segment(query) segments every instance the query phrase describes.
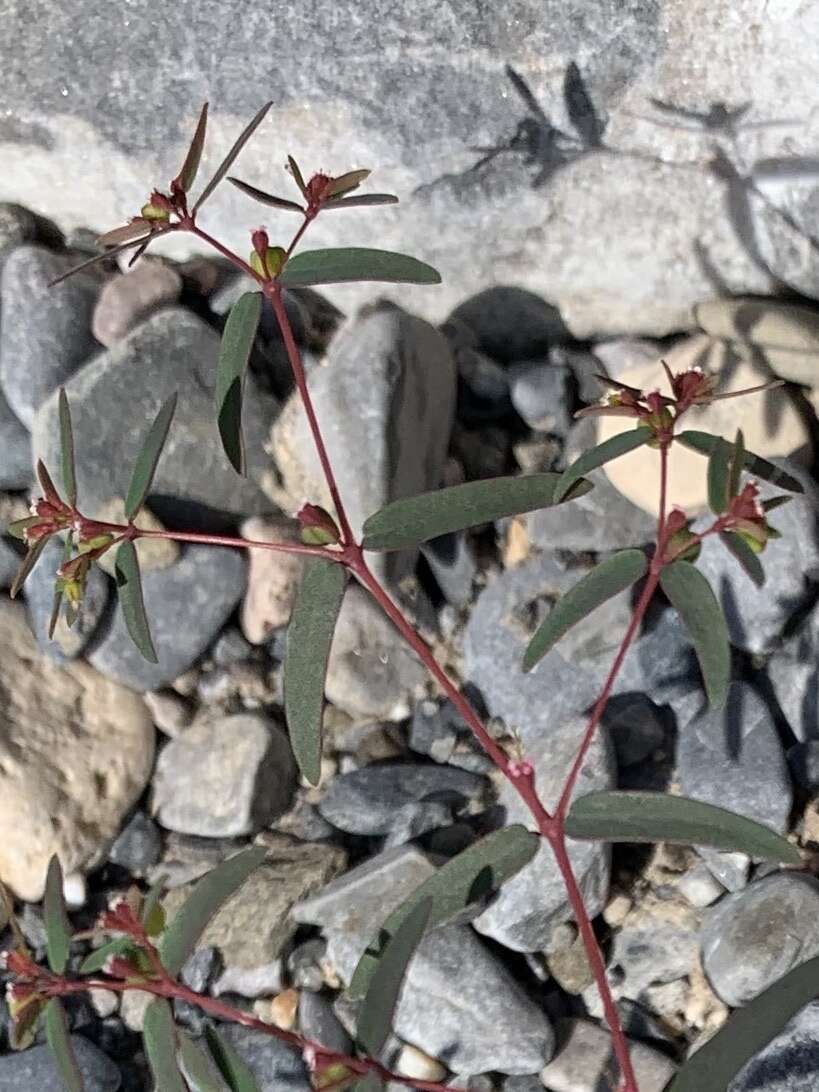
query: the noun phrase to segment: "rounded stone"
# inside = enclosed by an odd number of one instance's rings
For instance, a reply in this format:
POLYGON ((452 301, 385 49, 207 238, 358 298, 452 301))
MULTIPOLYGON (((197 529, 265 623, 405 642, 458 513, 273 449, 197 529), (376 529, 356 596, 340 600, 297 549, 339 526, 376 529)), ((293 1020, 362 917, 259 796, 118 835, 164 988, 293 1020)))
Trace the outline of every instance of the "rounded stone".
POLYGON ((21 605, 0 601, 0 831, 0 877, 21 898, 32 902, 42 897, 48 861, 56 852, 66 873, 88 869, 102 860, 123 819, 143 791, 153 764, 155 730, 140 696, 96 673, 89 665, 77 661, 60 668, 39 654, 21 605))

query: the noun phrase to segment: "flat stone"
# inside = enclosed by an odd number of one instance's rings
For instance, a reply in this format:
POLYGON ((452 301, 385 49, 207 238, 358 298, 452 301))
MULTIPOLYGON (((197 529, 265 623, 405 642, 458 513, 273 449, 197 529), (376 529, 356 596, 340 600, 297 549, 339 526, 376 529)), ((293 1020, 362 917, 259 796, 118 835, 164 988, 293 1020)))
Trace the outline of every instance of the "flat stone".
POLYGON ((730 299, 715 299, 698 304, 694 310, 695 319, 703 331, 713 337, 794 352, 819 354, 819 310, 778 300, 735 297, 730 299))
POLYGON ((747 1003, 795 967, 819 954, 819 882, 808 876, 779 873, 758 880, 743 891, 726 896, 706 915, 701 934, 701 955, 703 968, 713 989, 726 1004, 736 1007, 747 1003))
MULTIPOLYGON (((224 968, 215 987, 216 992, 235 992, 251 997, 268 995, 281 979, 278 958, 283 947, 295 933, 296 923, 290 916, 291 907, 324 885, 344 867, 345 853, 336 847, 298 842, 279 835, 267 834, 264 839, 269 851, 265 860, 214 916, 200 938, 196 949, 211 947, 218 951, 224 968)), ((179 909, 191 892, 192 884, 185 884, 168 892, 162 902, 169 916, 179 909)))
MULTIPOLYGON (((788 391, 780 388, 735 399, 720 400, 703 407, 693 407, 684 417, 686 429, 704 431, 733 441, 737 428, 742 430, 747 449, 767 459, 789 456, 810 444, 809 435, 788 391)), ((669 368, 675 373, 697 365, 717 376, 718 393, 741 390, 769 381, 771 375, 750 360, 748 356, 704 335, 697 335, 680 343, 663 356, 669 368)), ((605 471, 611 482, 634 504, 656 517, 660 494, 659 481, 660 460, 655 449, 643 446, 605 465, 605 471)), ((707 460, 699 453, 675 443, 669 452, 668 497, 693 516, 707 507, 707 460)), ((646 391, 658 389, 665 394, 670 394, 668 381, 659 363, 634 365, 620 374, 619 381, 646 391)), ((635 420, 623 417, 599 417, 597 421, 597 443, 634 428, 635 420)))
MULTIPOLYGON (((555 926, 573 917, 563 882, 553 854, 544 841, 532 862, 505 883, 492 903, 473 922, 477 930, 513 950, 527 952, 545 949, 555 926)), ((534 764, 539 797, 547 808, 554 809, 585 730, 585 718, 552 721, 548 732, 534 738, 528 734, 523 737, 525 757, 534 764)), ((567 844, 574 873, 582 892, 589 916, 594 917, 603 909, 608 897, 610 852, 606 844, 568 840, 567 844)), ((602 730, 598 729, 576 782, 572 799, 614 786, 614 765, 610 746, 602 730)), ((504 810, 504 823, 509 824, 521 822, 533 829, 532 817, 512 786, 504 780, 497 799, 504 810)))
POLYGON ((730 687, 724 709, 709 709, 681 727, 677 745, 677 776, 681 793, 685 796, 721 807, 759 822, 780 833, 787 832, 792 799, 792 788, 786 760, 773 716, 763 700, 745 683, 735 681, 730 687))
POLYGON ((95 338, 105 347, 110 347, 122 338, 144 318, 166 306, 176 302, 182 290, 182 278, 175 268, 162 260, 146 256, 126 273, 113 276, 102 287, 92 316, 92 330, 95 338))
POLYGON ((408 715, 412 702, 426 682, 427 672, 378 606, 362 588, 352 585, 347 588, 337 622, 330 653, 325 686, 326 696, 331 702, 352 715, 399 721, 408 715))
POLYGON ((398 763, 377 763, 334 778, 319 805, 322 816, 336 827, 347 832, 372 836, 388 834, 394 826, 402 808, 416 804, 423 806, 428 801, 432 806, 446 804, 445 813, 462 809, 470 801, 476 801, 485 793, 486 783, 480 776, 452 767, 433 764, 413 765, 398 763))
MULTIPOLYGON (((146 430, 165 401, 176 391, 178 398, 173 424, 152 485, 153 511, 161 519, 186 513, 190 522, 212 525, 215 512, 244 516, 262 512, 268 503, 252 480, 263 471, 266 458, 261 445, 277 404, 271 397, 260 393, 250 377, 245 392, 243 423, 247 451, 249 478, 238 478, 222 450, 214 419, 213 394, 220 339, 214 330, 187 310, 174 306, 155 315, 132 330, 125 339, 95 357, 65 384, 72 412, 76 442, 78 492, 84 511, 92 512, 115 497, 125 497, 134 461, 144 441, 146 430)), ((33 453, 49 466, 59 466, 58 402, 56 393, 41 406, 32 430, 33 453)))
MULTIPOLYGON (((428 324, 396 307, 372 310, 349 324, 332 340, 326 362, 309 374, 308 384, 338 484, 354 532, 359 535, 365 519, 390 501, 439 487, 443 478, 455 408, 455 364, 444 336, 428 324)), ((285 489, 296 506, 306 498, 329 510, 333 507, 299 398, 291 396, 272 430, 272 452, 285 489)), ((416 554, 413 550, 371 556, 377 573, 396 579, 411 571, 416 554)))
POLYGON ((109 597, 109 581, 96 565, 91 566, 76 622, 69 628, 66 621, 64 601, 61 607, 53 638, 49 638, 48 631, 53 610, 56 573, 63 561, 64 546, 58 538, 53 538, 47 544, 37 564, 27 579, 24 588, 30 622, 40 649, 57 662, 75 658, 82 653, 94 635, 104 616, 109 597))
POLYGON ((484 290, 469 298, 455 308, 448 320, 457 322, 468 328, 480 350, 500 362, 507 364, 517 361, 530 360, 547 353, 552 345, 566 340, 567 330, 558 308, 532 292, 515 287, 495 286, 484 290))
POLYGON ((187 546, 177 564, 167 569, 148 571, 142 577, 144 602, 159 663, 153 664, 143 658, 128 634, 121 608, 118 603, 109 625, 95 639, 88 658, 99 671, 137 690, 153 690, 168 684, 194 664, 214 638, 239 601, 245 585, 245 561, 237 551, 205 546, 187 546))
MULTIPOLYGON (((248 554, 249 559, 247 588, 241 611, 241 625, 243 634, 251 644, 262 644, 269 639, 274 630, 287 625, 303 574, 304 558, 296 555, 261 549, 249 549, 248 554)), ((269 542, 300 542, 299 525, 293 520, 253 517, 243 523, 241 530, 242 537, 251 540, 269 542)))
POLYGON ((236 1025, 231 1024, 219 1026, 218 1034, 234 1049, 250 1068, 257 1083, 259 1092, 311 1092, 311 1084, 308 1072, 300 1055, 296 1050, 269 1035, 236 1025))
POLYGON ((286 810, 295 787, 296 768, 289 742, 283 730, 272 720, 259 714, 245 713, 219 718, 203 718, 163 748, 159 756, 153 780, 152 810, 163 826, 176 832, 208 837, 235 837, 255 833, 268 825, 286 810))
MULTIPOLYGON (((9 1052, 0 1057, 0 1092, 30 1092, 35 1089, 39 1092, 64 1092, 65 1086, 57 1068, 52 1051, 48 1045, 43 1044, 21 1052, 9 1052)), ((104 1053, 81 1035, 71 1035, 71 1045, 79 1066, 85 1092, 117 1092, 121 1085, 120 1069, 104 1053)))
POLYGON ((78 661, 59 667, 40 655, 20 605, 0 600, 0 770, 0 827, 5 833, 0 850, 0 876, 20 898, 35 902, 42 897, 48 860, 57 852, 66 873, 88 869, 102 861, 124 818, 140 796, 150 775, 154 754, 154 728, 142 701, 127 689, 97 674, 89 665, 78 661))
MULTIPOLYGON (((611 1035, 603 1028, 586 1020, 571 1020, 563 1030, 564 1038, 555 1057, 540 1073, 540 1079, 550 1092, 596 1092, 608 1082, 617 1080, 619 1069, 614 1058, 611 1035)), ((629 1052, 640 1092, 662 1092, 676 1071, 676 1066, 666 1055, 641 1043, 629 1042, 629 1052)))
POLYGON ((819 1080, 819 1003, 812 1002, 800 1010, 770 1042, 743 1067, 727 1088, 727 1092, 810 1092, 819 1080))
POLYGON ((81 261, 77 254, 55 254, 39 246, 23 244, 5 259, 0 285, 3 319, 0 335, 0 383, 9 406, 26 428, 32 428, 36 412, 49 395, 66 382, 99 346, 91 334, 91 315, 100 287, 98 273, 80 273, 54 287, 48 287, 51 281, 81 261))

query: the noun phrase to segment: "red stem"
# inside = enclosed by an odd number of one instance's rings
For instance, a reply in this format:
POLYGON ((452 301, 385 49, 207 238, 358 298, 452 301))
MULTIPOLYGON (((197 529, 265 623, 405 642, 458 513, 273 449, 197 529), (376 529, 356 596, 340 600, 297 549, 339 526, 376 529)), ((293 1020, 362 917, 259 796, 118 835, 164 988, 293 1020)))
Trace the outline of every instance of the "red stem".
MULTIPOLYGON (((205 533, 181 532, 160 530, 150 531, 134 528, 130 537, 134 540, 141 538, 166 539, 175 541, 217 546, 250 549, 258 549, 302 555, 319 556, 326 560, 343 562, 343 555, 323 547, 298 543, 268 542, 244 539, 240 537, 215 535, 205 533)), ((119 527, 119 532, 126 531, 129 528, 119 527)))

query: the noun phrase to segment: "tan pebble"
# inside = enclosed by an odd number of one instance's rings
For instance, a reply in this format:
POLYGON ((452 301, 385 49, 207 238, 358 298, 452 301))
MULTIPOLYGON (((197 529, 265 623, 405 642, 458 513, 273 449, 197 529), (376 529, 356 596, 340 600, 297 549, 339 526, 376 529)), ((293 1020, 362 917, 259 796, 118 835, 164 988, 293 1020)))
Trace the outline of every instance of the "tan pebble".
POLYGON ((503 551, 503 563, 505 568, 512 568, 523 562, 529 557, 531 546, 525 522, 518 518, 511 520, 507 533, 503 551))
MULTIPOLYGON (((273 631, 287 624, 301 580, 304 562, 300 556, 256 548, 248 551, 249 560, 247 589, 241 610, 240 621, 243 634, 252 644, 260 644, 266 641, 273 631)), ((299 527, 293 520, 254 517, 245 521, 241 528, 242 538, 266 542, 300 542, 299 527)))
POLYGON ((406 1043, 401 1050, 396 1065, 396 1071, 401 1075, 418 1080, 432 1081, 439 1082, 445 1079, 447 1070, 438 1059, 430 1056, 418 1048, 406 1043))
POLYGON ((632 900, 626 895, 620 894, 613 897, 609 902, 603 911, 603 918, 606 923, 611 926, 617 926, 623 923, 632 907, 632 900))
POLYGON ((292 1030, 296 1022, 299 999, 299 991, 295 989, 288 989, 271 998, 255 1001, 253 1008, 257 1015, 266 1022, 283 1030, 292 1030))
POLYGON ((89 989, 89 999, 95 1011, 101 1018, 106 1018, 114 1014, 117 1010, 119 1006, 119 997, 115 992, 105 989, 99 988, 89 989))
POLYGON ((147 706, 156 727, 173 739, 191 725, 192 718, 192 712, 187 702, 179 695, 172 692, 160 691, 148 691, 143 694, 143 698, 147 706))

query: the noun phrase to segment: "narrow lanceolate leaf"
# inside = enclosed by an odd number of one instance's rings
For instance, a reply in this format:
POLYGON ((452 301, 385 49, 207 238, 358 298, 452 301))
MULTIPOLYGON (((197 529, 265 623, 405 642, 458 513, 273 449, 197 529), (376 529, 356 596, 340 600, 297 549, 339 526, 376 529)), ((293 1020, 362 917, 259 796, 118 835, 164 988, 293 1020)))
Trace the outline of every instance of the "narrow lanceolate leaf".
POLYGON ((118 936, 91 952, 80 965, 79 974, 89 975, 102 970, 110 957, 122 956, 134 949, 133 943, 128 937, 118 936))
POLYGON ((488 835, 448 861, 414 891, 404 903, 389 915, 359 961, 347 991, 349 996, 356 998, 364 996, 388 942, 418 905, 427 898, 433 901, 427 925, 429 930, 452 919, 472 903, 478 902, 498 891, 502 885, 531 861, 539 848, 539 838, 520 824, 515 824, 488 835))
POLYGON ((228 181, 246 195, 263 204, 285 210, 303 214, 304 210, 302 206, 293 201, 270 194, 239 179, 231 176, 228 181))
POLYGON ((177 1061, 177 1033, 170 1004, 167 1000, 158 998, 153 1000, 147 1007, 144 1018, 143 1033, 146 1055, 157 1089, 163 1092, 188 1092, 185 1080, 182 1076, 177 1061))
POLYGON ((205 141, 208 113, 208 105, 206 101, 202 108, 194 135, 184 162, 177 178, 179 185, 186 194, 191 190, 197 174, 205 141))
POLYGON ((11 598, 14 599, 23 585, 25 581, 39 559, 48 541, 48 537, 43 537, 33 544, 29 549, 16 573, 9 592, 11 598))
POLYGON ((115 562, 115 578, 121 607, 128 632, 137 648, 146 660, 156 664, 158 660, 153 643, 144 604, 138 558, 132 541, 122 541, 117 551, 115 562))
POLYGON ((764 584, 765 578, 764 568, 758 556, 744 539, 737 533, 724 532, 719 535, 721 542, 733 555, 749 577, 758 588, 764 584))
POLYGON ((572 124, 585 144, 590 147, 599 147, 603 137, 604 126, 597 113, 577 64, 573 61, 568 64, 565 74, 563 92, 567 113, 572 124))
POLYGON ((738 494, 740 486, 740 481, 744 463, 745 456, 744 437, 741 429, 738 429, 731 454, 729 480, 728 488, 731 499, 738 494))
POLYGON ((531 670, 565 633, 589 614, 611 598, 628 588, 643 576, 647 569, 647 559, 643 551, 636 549, 625 550, 602 562, 598 565, 562 596, 535 632, 525 652, 523 663, 524 672, 531 670))
MULTIPOLYGON (((63 593, 56 580, 55 584, 52 603, 52 609, 48 627, 48 639, 52 640, 60 614, 60 610, 62 605, 63 593)), ((67 562, 71 557, 73 550, 71 533, 66 536, 63 551, 63 563, 67 562)), ((75 619, 66 611, 69 624, 75 619)))
POLYGON ((719 515, 726 511, 729 503, 729 479, 731 471, 731 458, 733 451, 732 446, 721 438, 716 438, 718 442, 714 444, 708 460, 707 481, 709 506, 712 512, 719 515))
POLYGON ((319 781, 322 741, 322 716, 326 670, 335 626, 342 600, 346 581, 346 571, 341 565, 318 558, 311 558, 306 565, 288 629, 284 673, 285 708, 292 749, 302 775, 313 785, 319 781))
POLYGON ((59 394, 59 419, 61 446, 62 475, 66 500, 70 506, 76 505, 77 495, 74 448, 73 430, 69 405, 65 390, 61 388, 59 394))
POLYGON ((59 999, 53 997, 45 1007, 45 1023, 47 1042, 54 1057, 59 1076, 66 1092, 86 1092, 80 1069, 73 1051, 65 1011, 59 999))
POLYGON ((227 174, 235 160, 247 142, 261 123, 268 111, 272 105, 272 101, 267 103, 260 109, 235 142, 195 203, 191 211, 195 215, 227 174))
POLYGON ((146 436, 134 466, 125 502, 125 516, 129 522, 134 519, 142 507, 150 490, 154 476, 168 433, 176 407, 177 397, 175 392, 161 407, 146 436))
POLYGON ((727 627, 721 608, 706 578, 690 563, 680 559, 663 569, 660 579, 661 587, 681 617, 690 634, 699 663, 709 701, 716 708, 724 703, 730 678, 730 651, 727 627))
POLYGON ((651 791, 593 792, 581 797, 573 803, 566 820, 566 833, 574 838, 614 842, 655 843, 662 842, 713 847, 721 850, 744 853, 751 857, 797 865, 801 864, 801 856, 797 848, 768 827, 731 811, 692 799, 651 791))
POLYGON ((282 284, 291 287, 362 281, 422 284, 437 284, 441 282, 441 276, 433 267, 412 257, 378 249, 348 247, 299 252, 288 261, 279 279, 282 284))
POLYGON ((555 502, 563 499, 574 484, 587 473, 647 443, 653 437, 652 429, 641 426, 614 436, 586 452, 564 471, 555 490, 555 502))
POLYGON ((372 976, 358 1016, 356 1037, 368 1055, 378 1057, 390 1033, 394 1011, 399 998, 407 967, 426 930, 432 908, 432 899, 426 898, 417 904, 385 945, 383 953, 372 976))
POLYGON ((171 975, 178 974, 188 957, 192 954, 201 935, 209 922, 221 907, 263 861, 267 852, 264 846, 253 846, 228 859, 198 881, 192 893, 171 922, 162 937, 159 949, 163 964, 171 975))
POLYGON ((322 210, 393 204, 400 202, 397 196, 384 193, 372 193, 331 199, 322 205, 322 210))
MULTIPOLYGON (((732 1015, 720 1030, 691 1056, 669 1085, 667 1092, 726 1092, 733 1079, 748 1062, 768 1045, 800 1010, 819 995, 819 958, 814 958, 798 966, 732 1015)), ((755 1087, 764 1088, 764 1077, 755 1087)))
POLYGON ((298 165, 293 156, 288 155, 288 168, 304 197, 308 196, 302 173, 298 165))
POLYGON ((72 933, 63 894, 63 875, 61 865, 57 856, 53 854, 48 866, 43 906, 47 945, 48 962, 51 970, 57 974, 63 974, 68 962, 72 933))
POLYGON ((228 1086, 210 1054, 187 1034, 180 1030, 178 1040, 178 1057, 182 1071, 191 1088, 191 1092, 227 1092, 228 1086))
MULTIPOLYGON (((418 544, 448 533, 551 506, 556 503, 555 494, 561 475, 553 472, 529 475, 480 480, 426 493, 392 502, 366 520, 363 529, 363 547, 368 550, 395 550, 418 544)), ((589 491, 592 484, 578 480, 564 500, 573 499, 589 491)))
POLYGON ((220 1037, 213 1027, 207 1027, 205 1034, 207 1043, 214 1061, 225 1080, 231 1092, 260 1092, 260 1087, 251 1069, 230 1043, 220 1037))
MULTIPOLYGON (((804 493, 803 486, 797 479, 766 459, 746 450, 743 456, 743 468, 749 473, 793 492, 804 493)), ((679 434, 676 439, 685 446, 702 454, 709 456, 718 442, 725 442, 719 437, 696 430, 688 430, 679 434)))
POLYGON ((217 368, 215 396, 218 427, 224 451, 236 472, 244 475, 246 463, 241 421, 244 386, 248 363, 256 335, 262 307, 262 295, 258 291, 242 294, 231 310, 223 333, 217 368))
POLYGON ((328 195, 332 197, 341 196, 357 188, 372 172, 368 169, 358 169, 346 173, 334 179, 328 191, 328 195))

